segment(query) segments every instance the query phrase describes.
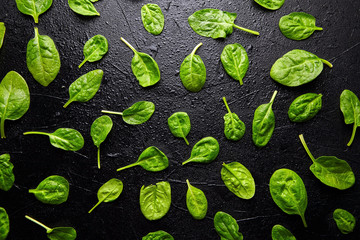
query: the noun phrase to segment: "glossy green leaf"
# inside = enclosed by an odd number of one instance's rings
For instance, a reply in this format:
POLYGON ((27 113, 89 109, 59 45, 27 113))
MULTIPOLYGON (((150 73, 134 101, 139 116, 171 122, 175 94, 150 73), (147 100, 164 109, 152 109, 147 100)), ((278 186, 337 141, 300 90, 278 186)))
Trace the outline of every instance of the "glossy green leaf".
POLYGON ((3 154, 1 155, 0 156, 0 189, 6 191, 10 190, 13 185, 15 178, 13 171, 14 166, 13 165, 10 161, 10 155, 8 154, 3 154))
POLYGON ((241 27, 234 24, 237 14, 219 10, 217 9, 203 9, 195 12, 188 18, 188 22, 191 28, 198 34, 206 37, 210 37, 214 39, 221 38, 225 38, 233 32, 233 27, 234 27, 247 32, 255 35, 259 35, 258 32, 241 27))
POLYGON ((45 12, 50 8, 52 4, 52 0, 16 0, 16 2, 18 10, 24 14, 32 16, 34 19, 35 23, 38 23, 38 19, 39 15, 45 12))
POLYGON ((53 146, 67 151, 77 151, 81 149, 84 145, 84 140, 81 134, 81 133, 74 129, 68 128, 60 128, 55 131, 56 132, 50 133, 33 131, 29 132, 25 132, 24 135, 34 134, 43 135, 49 136, 50 142, 53 146))
POLYGON ((35 28, 35 37, 28 42, 27 49, 26 58, 27 66, 34 79, 38 82, 43 86, 47 86, 55 79, 58 74, 60 70, 61 65, 60 58, 59 54, 54 42, 49 36, 45 35, 40 35, 37 28, 35 28))
POLYGON ((159 231, 153 232, 148 233, 146 236, 142 237, 142 240, 174 240, 174 238, 168 233, 164 231, 160 230, 159 231))
POLYGON ((246 127, 244 123, 240 120, 237 114, 231 112, 225 97, 223 97, 223 100, 228 112, 224 117, 224 133, 226 137, 228 140, 237 141, 241 139, 244 136, 246 127))
POLYGON ((4 240, 6 239, 10 229, 10 224, 8 215, 5 209, 1 207, 0 208, 0 240, 4 240))
POLYGON ((68 0, 68 4, 69 6, 75 13, 86 16, 100 16, 93 4, 92 1, 88 0, 68 0))
POLYGON ((186 196, 186 202, 189 213, 193 216, 194 219, 200 220, 204 218, 205 218, 207 212, 208 206, 207 198, 206 197, 203 191, 195 187, 190 184, 189 180, 186 180, 188 186, 188 190, 186 196))
POLYGON ((243 47, 243 46, 237 43, 233 44, 229 44, 225 46, 222 52, 221 57, 221 61, 224 68, 228 75, 229 75, 234 79, 239 81, 241 86, 242 84, 243 86, 243 79, 245 76, 248 69, 249 63, 248 56, 246 51, 243 47))
POLYGON ((96 35, 90 39, 85 43, 83 51, 84 57, 85 57, 83 61, 79 66, 80 69, 86 62, 93 62, 101 60, 104 55, 108 52, 108 42, 106 38, 102 35, 96 35))
POLYGON ((261 6, 267 9, 272 10, 276 10, 280 8, 281 8, 285 1, 286 0, 253 0, 261 6))
POLYGON ((270 140, 274 130, 275 126, 275 116, 272 107, 275 98, 277 94, 277 91, 274 91, 273 95, 269 103, 260 105, 256 110, 254 114, 254 116, 252 128, 252 138, 255 145, 259 147, 263 147, 267 145, 267 144, 270 140))
POLYGON ((307 206, 308 202, 306 189, 304 184, 300 176, 293 171, 289 169, 277 169, 271 177, 269 185, 272 198, 278 207, 283 211, 288 214, 293 215, 299 215, 301 218, 305 227, 307 226, 305 219, 305 213, 307 206))
POLYGON ((340 97, 340 108, 344 116, 345 125, 346 124, 353 124, 353 129, 351 138, 347 145, 349 146, 353 143, 356 133, 357 128, 360 126, 360 102, 357 96, 351 91, 346 89, 342 93, 340 97))
POLYGON ((123 183, 121 180, 114 178, 112 179, 111 179, 100 187, 97 194, 98 199, 98 203, 87 213, 91 213, 97 206, 103 202, 111 202, 115 200, 119 197, 123 190, 123 183))
POLYGON ((177 112, 173 114, 168 118, 168 125, 171 132, 175 137, 182 138, 184 139, 187 145, 189 145, 189 143, 186 137, 189 133, 191 129, 191 126, 190 119, 187 113, 185 112, 177 112))
POLYGON ((290 51, 276 61, 271 68, 270 75, 272 79, 281 84, 286 86, 293 87, 299 86, 308 83, 312 81, 322 72, 323 68, 323 62, 331 68, 332 68, 332 64, 325 60, 320 58, 313 54, 309 52, 302 50, 296 49, 291 51, 290 51))
POLYGON ((0 126, 1 134, 1 138, 5 138, 5 129, 4 131, 5 120, 16 120, 20 118, 28 111, 30 103, 30 95, 28 85, 24 79, 21 75, 14 71, 9 71, 3 79, 0 84, 0 115, 1 121, 0 126))
POLYGON ((90 133, 95 146, 98 148, 97 156, 98 160, 98 167, 100 170, 100 144, 105 141, 113 126, 113 122, 109 116, 101 116, 94 121, 91 126, 91 131, 90 133))
POLYGON ((243 235, 239 231, 239 226, 234 218, 230 215, 224 212, 218 211, 215 215, 214 220, 214 224, 216 232, 218 233, 221 238, 221 240, 243 240, 243 235))
POLYGON ((289 108, 288 113, 289 119, 293 122, 303 122, 307 121, 311 119, 321 110, 322 106, 322 94, 308 93, 306 93, 296 98, 291 104, 289 108))
POLYGON ((292 233, 287 229, 281 225, 274 225, 272 229, 272 240, 296 240, 296 239, 292 233))
POLYGON ((353 232, 354 229, 356 224, 356 220, 354 216, 349 212, 343 209, 336 209, 333 213, 333 217, 339 230, 344 234, 348 234, 352 232, 353 232))
POLYGON ((0 50, 1 48, 2 47, 5 35, 6 29, 4 22, 0 22, 0 50))
POLYGON ((146 187, 142 186, 140 193, 140 207, 141 211, 145 217, 149 220, 157 220, 162 218, 169 211, 171 203, 171 188, 168 182, 162 181, 164 182, 159 182, 155 185, 151 185, 146 187))
POLYGON ((152 4, 148 3, 150 4, 145 4, 141 9, 141 16, 144 27, 148 32, 154 35, 158 35, 163 31, 164 25, 164 16, 162 12, 160 7, 156 4, 152 4))
POLYGON ((215 138, 211 137, 205 137, 195 144, 191 152, 191 154, 190 158, 182 163, 182 165, 184 165, 190 162, 203 163, 209 163, 215 160, 219 152, 219 146, 218 142, 215 138))

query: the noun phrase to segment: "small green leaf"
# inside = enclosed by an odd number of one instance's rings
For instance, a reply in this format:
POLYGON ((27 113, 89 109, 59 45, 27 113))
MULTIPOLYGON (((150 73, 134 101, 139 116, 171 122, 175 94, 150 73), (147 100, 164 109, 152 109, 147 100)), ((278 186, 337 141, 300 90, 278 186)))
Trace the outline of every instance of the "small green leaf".
POLYGON ((6 239, 10 229, 10 224, 8 215, 5 209, 1 207, 0 208, 0 240, 4 240, 6 239))
POLYGON ((6 29, 4 22, 0 22, 0 50, 1 48, 2 47, 5 35, 6 29))
POLYGON ((345 125, 346 124, 353 124, 353 130, 351 138, 347 145, 349 146, 353 143, 356 133, 357 128, 360 126, 360 102, 357 96, 351 91, 346 89, 342 93, 340 97, 340 108, 344 116, 345 125))
POLYGON ((219 146, 218 142, 215 138, 211 137, 205 137, 195 144, 191 152, 191 154, 190 158, 182 163, 182 165, 184 165, 190 162, 205 163, 209 163, 215 160, 219 152, 219 146))
POLYGON ((95 7, 93 6, 92 1, 88 0, 68 0, 68 4, 69 6, 75 13, 86 16, 100 16, 95 7))
POLYGON ((246 127, 244 123, 240 120, 237 114, 231 112, 225 97, 223 97, 223 100, 228 112, 224 117, 224 133, 226 137, 228 140, 237 141, 241 139, 244 136, 246 127))
POLYGON ((160 230, 159 231, 153 232, 148 233, 146 236, 142 237, 142 240, 174 240, 174 238, 168 233, 164 231, 160 230))
POLYGON ((287 229, 281 225, 274 225, 272 229, 272 240, 296 240, 296 239, 292 233, 287 229))
POLYGON ((185 112, 177 112, 173 114, 168 118, 168 125, 171 132, 175 137, 182 138, 184 139, 187 145, 189 145, 189 143, 186 137, 190 131, 191 130, 191 126, 190 119, 187 113, 185 112))
POLYGON ((100 144, 105 141, 113 126, 113 122, 109 116, 101 116, 95 120, 91 126, 91 131, 90 133, 95 146, 98 148, 98 155, 97 153, 98 161, 98 167, 100 170, 100 144))
POLYGON ((218 233, 221 238, 221 240, 243 240, 243 235, 239 231, 239 226, 234 218, 230 215, 224 212, 218 211, 215 215, 214 220, 214 224, 216 232, 218 233))
POLYGON ((239 81, 241 86, 242 84, 243 86, 243 79, 245 76, 248 69, 249 63, 248 56, 246 51, 243 47, 243 46, 237 43, 233 44, 229 44, 225 46, 222 52, 221 57, 221 61, 224 68, 228 75, 229 75, 234 79, 239 81))
POLYGON ((272 10, 276 10, 280 8, 281 8, 285 1, 286 0, 253 0, 261 6, 267 9, 272 10))
POLYGON ((6 191, 10 190, 13 185, 15 178, 13 171, 14 166, 13 165, 10 161, 10 155, 8 154, 3 154, 1 155, 0 156, 0 189, 6 191))
POLYGON ((356 224, 356 220, 354 216, 349 212, 343 209, 336 209, 333 213, 333 217, 339 230, 344 234, 348 234, 352 232, 353 232, 354 229, 356 224))
POLYGON ((81 64, 79 66, 80 69, 86 62, 93 62, 101 60, 104 55, 108 52, 108 42, 106 38, 102 35, 96 35, 90 39, 85 43, 83 51, 85 58, 81 64))
POLYGON ((295 99, 291 104, 289 108, 288 113, 289 119, 293 122, 303 122, 307 121, 311 119, 321 110, 322 106, 322 94, 308 93, 300 96, 295 99))
POLYGON ((39 15, 45 12, 50 8, 52 4, 52 0, 16 0, 16 2, 18 10, 24 14, 32 16, 34 19, 35 23, 38 23, 38 19, 39 15))
POLYGON ((193 217, 195 219, 200 220, 204 218, 205 218, 207 212, 208 206, 207 198, 206 197, 203 191, 195 187, 190 184, 189 180, 186 180, 188 186, 188 190, 186 196, 186 202, 189 212, 193 217))
POLYGON ((144 27, 148 32, 154 35, 158 35, 163 31, 164 25, 164 16, 162 12, 160 7, 156 4, 145 4, 141 9, 141 16, 144 27))

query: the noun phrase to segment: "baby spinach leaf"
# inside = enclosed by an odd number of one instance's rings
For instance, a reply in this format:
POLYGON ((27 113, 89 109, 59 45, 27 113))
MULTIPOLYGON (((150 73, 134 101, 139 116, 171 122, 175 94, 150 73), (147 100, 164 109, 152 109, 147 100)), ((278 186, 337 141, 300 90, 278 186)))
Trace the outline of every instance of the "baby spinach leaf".
POLYGON ((240 81, 240 85, 243 85, 243 79, 245 76, 248 69, 249 63, 248 56, 246 51, 243 47, 243 46, 237 43, 233 44, 229 44, 225 46, 222 52, 221 57, 221 61, 224 68, 228 75, 229 75, 236 80, 240 81))
POLYGON ((228 112, 224 117, 224 133, 226 137, 228 140, 237 141, 241 139, 244 136, 246 127, 244 123, 240 120, 237 114, 231 112, 225 97, 223 97, 223 100, 228 112))
POLYGON ((133 167, 138 165, 148 171, 155 172, 161 171, 167 168, 169 164, 167 156, 161 151, 157 148, 153 146, 151 146, 144 150, 139 157, 137 161, 137 162, 134 163, 121 168, 117 169, 117 171, 121 171, 125 169, 133 167))
POLYGON ((343 209, 336 209, 333 213, 333 217, 339 230, 344 234, 348 234, 352 232, 353 232, 354 229, 356 224, 356 220, 354 216, 349 212, 343 209))
POLYGON ((10 229, 10 224, 8 215, 5 209, 1 207, 0 208, 0 238, 1 240, 5 240, 6 239, 10 229))
POLYGON ((320 31, 324 29, 315 25, 316 21, 315 17, 309 14, 302 12, 294 12, 284 16, 280 19, 279 24, 279 26, 280 30, 284 36, 290 39, 295 40, 301 40, 305 39, 309 37, 313 34, 315 30, 316 30, 320 31))
POLYGON ((27 66, 34 79, 38 82, 43 86, 47 86, 55 79, 59 72, 61 66, 60 57, 57 49, 52 39, 48 36, 39 34, 38 28, 34 28, 35 30, 35 37, 28 42, 27 49, 26 58, 27 66))
POLYGON ((86 102, 93 98, 95 94, 96 94, 100 87, 103 75, 103 71, 99 69, 91 71, 86 74, 85 74, 80 77, 70 85, 69 89, 69 93, 70 97, 63 107, 65 108, 71 103, 75 101, 82 102, 86 102))
POLYGON ((154 35, 158 35, 163 31, 164 25, 164 16, 162 12, 160 7, 156 4, 145 4, 141 9, 141 16, 144 27, 148 32, 154 35))
POLYGON ((194 49, 191 54, 186 57, 182 63, 180 69, 180 78, 183 84, 186 89, 192 92, 199 92, 202 88, 205 83, 206 79, 206 68, 200 56, 195 54, 197 50, 202 44, 203 43, 199 43, 194 49))
POLYGON ((37 224, 45 229, 47 233, 47 237, 51 240, 75 240, 77 236, 76 230, 74 228, 70 227, 60 227, 50 228, 36 220, 26 215, 25 218, 37 224))
POLYGON ((271 68, 270 75, 272 79, 281 84, 286 86, 293 87, 299 86, 308 83, 312 81, 322 72, 323 68, 323 62, 331 68, 332 68, 332 64, 326 60, 322 59, 311 53, 303 50, 297 49, 290 51, 276 61, 271 68))
POLYGON ((5 134, 4 127, 6 119, 11 120, 16 120, 20 118, 28 111, 30 103, 30 95, 28 85, 24 79, 21 75, 14 71, 9 71, 3 79, 0 84, 0 114, 1 122, 0 124, 1 138, 5 138, 5 134))
POLYGON ((154 185, 146 186, 148 187, 142 186, 140 193, 140 208, 142 212, 146 219, 151 220, 157 220, 163 218, 169 210, 171 203, 171 188, 169 182, 163 181, 164 182, 159 182, 154 185))
POLYGON ((134 47, 127 42, 124 38, 120 39, 134 52, 134 56, 132 60, 131 65, 132 71, 139 83, 142 87, 148 87, 153 85, 157 83, 160 79, 160 71, 158 65, 154 59, 149 55, 148 54, 136 51, 134 47))
POLYGON ((285 1, 286 0, 253 0, 261 6, 267 9, 272 10, 276 10, 280 8, 281 8, 285 1))
POLYGON ((10 155, 8 154, 3 154, 1 155, 0 156, 0 189, 6 191, 10 190, 13 185, 15 178, 13 171, 14 166, 13 165, 10 161, 10 155))
POLYGON ((296 240, 296 239, 292 233, 287 229, 281 225, 274 225, 272 229, 272 240, 296 240))
POLYGON ((1 48, 2 47, 5 35, 6 28, 4 22, 0 22, 0 50, 1 48))
POLYGON ((306 93, 296 98, 291 104, 289 108, 288 113, 289 119, 293 122, 303 122, 307 121, 311 119, 321 110, 322 106, 322 94, 308 93, 306 93))
POLYGON ((234 24, 237 14, 219 10, 217 9, 203 9, 197 11, 191 15, 188 19, 189 24, 192 29, 198 34, 205 37, 210 37, 214 39, 219 38, 225 38, 233 32, 233 27, 234 27, 247 32, 255 35, 259 35, 259 32, 258 32, 238 26, 234 24))
POLYGON ((67 151, 76 151, 80 150, 83 146, 84 144, 84 140, 81 134, 81 133, 74 129, 68 128, 60 128, 55 131, 56 132, 50 133, 33 131, 29 132, 25 132, 24 135, 34 134, 43 135, 49 136, 50 142, 53 146, 67 151))
POLYGON ((50 8, 52 4, 52 0, 16 0, 17 7, 19 11, 26 15, 29 15, 33 17, 36 24, 37 22, 38 24, 38 19, 39 15, 45 12, 50 8))
POLYGON ((278 207, 283 211, 288 214, 293 215, 299 215, 301 218, 305 227, 307 226, 305 219, 305 213, 307 206, 308 201, 306 189, 304 184, 300 176, 293 171, 289 169, 277 169, 271 177, 269 186, 272 198, 278 207))
POLYGON ((52 175, 54 176, 50 176, 45 179, 38 185, 36 189, 31 189, 30 188, 29 193, 33 193, 37 199, 41 202, 45 204, 49 204, 56 205, 66 202, 68 198, 69 192, 69 184, 67 180, 63 177, 62 176, 52 175))
POLYGON ((98 203, 87 213, 91 213, 97 206, 103 202, 111 202, 115 200, 119 197, 123 190, 123 183, 121 180, 114 178, 112 179, 111 179, 100 187, 97 194, 98 199, 98 203))
POLYGON ((230 215, 224 212, 220 211, 215 214, 214 220, 214 224, 216 232, 218 233, 221 238, 221 240, 243 240, 243 235, 239 231, 239 226, 234 218, 230 215))
POLYGON ((96 35, 90 39, 85 43, 83 51, 85 58, 81 64, 79 66, 80 69, 86 62, 93 62, 101 60, 104 55, 108 52, 108 42, 106 38, 102 35, 96 35))
POLYGON ((340 190, 344 190, 349 188, 353 186, 355 182, 355 177, 353 172, 351 168, 347 162, 343 160, 339 159, 334 156, 322 156, 316 159, 313 156, 308 148, 304 138, 302 134, 299 137, 303 146, 313 163, 310 167, 311 172, 323 183, 328 186, 336 188, 340 190))
POLYGON ((150 119, 153 114, 155 110, 155 106, 152 102, 146 101, 141 101, 137 102, 127 109, 126 109, 122 112, 117 112, 105 110, 102 110, 102 113, 112 114, 121 115, 123 119, 127 124, 134 125, 138 125, 144 123, 150 119))
POLYGON ((255 182, 249 170, 244 166, 238 162, 233 162, 228 164, 223 163, 223 166, 221 172, 221 177, 225 184, 228 189, 240 198, 245 199, 251 199, 255 194, 255 182))
POLYGON ((100 144, 105 141, 107 137, 113 126, 113 122, 109 116, 101 116, 95 120, 91 126, 91 134, 94 145, 98 148, 98 152, 97 156, 98 160, 98 167, 100 170, 100 144))
POLYGON ((275 98, 277 94, 277 91, 274 91, 273 95, 269 103, 260 105, 256 110, 254 114, 252 129, 253 134, 252 137, 254 144, 259 147, 263 147, 267 145, 267 144, 270 140, 274 130, 275 126, 275 116, 272 107, 275 98))
POLYGON ((164 231, 160 230, 159 231, 153 232, 148 233, 146 236, 142 237, 142 240, 174 240, 174 238, 168 233, 164 231))
POLYGON ((69 6, 75 13, 86 16, 100 16, 95 7, 93 6, 92 1, 88 0, 68 0, 68 4, 69 6))
POLYGON ((358 126, 359 128, 360 124, 360 102, 357 96, 351 91, 346 89, 342 93, 340 97, 340 108, 344 116, 345 125, 346 124, 353 124, 353 130, 351 138, 347 145, 347 146, 351 146, 355 137, 356 131, 358 126))
POLYGON ((189 212, 193 217, 195 219, 200 220, 204 218, 205 218, 207 212, 208 206, 208 204, 207 199, 203 191, 195 187, 190 184, 189 180, 186 180, 188 186, 188 190, 186 196, 186 202, 189 212))
POLYGON ((186 137, 190 131, 191 130, 191 126, 190 119, 187 113, 185 112, 177 112, 173 114, 168 118, 168 125, 171 132, 175 137, 183 138, 185 141, 188 146, 189 144, 189 143, 186 137))
POLYGON ((182 163, 182 165, 184 165, 190 162, 205 163, 209 163, 215 160, 219 152, 219 146, 218 142, 215 138, 211 137, 205 137, 195 144, 191 152, 191 154, 190 158, 182 163))

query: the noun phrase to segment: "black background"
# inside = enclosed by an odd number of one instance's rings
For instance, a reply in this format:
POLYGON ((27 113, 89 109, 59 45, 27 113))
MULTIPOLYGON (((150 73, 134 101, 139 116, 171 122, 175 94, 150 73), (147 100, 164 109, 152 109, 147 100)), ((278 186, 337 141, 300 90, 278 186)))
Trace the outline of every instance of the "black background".
POLYGON ((9 192, 0 191, 0 205, 6 209, 10 217, 11 229, 8 239, 46 239, 45 230, 24 218, 25 213, 50 226, 73 226, 77 231, 79 239, 140 239, 149 232, 162 229, 170 233, 177 239, 220 239, 213 228, 213 215, 221 210, 231 214, 237 221, 245 239, 270 239, 273 224, 283 224, 299 239, 359 239, 359 224, 351 235, 341 235, 332 218, 332 212, 337 208, 348 209, 359 221, 360 211, 360 132, 351 147, 346 146, 353 127, 345 124, 339 106, 339 96, 344 89, 350 89, 360 97, 360 2, 351 0, 287 0, 281 10, 269 11, 260 7, 251 0, 237 1, 199 1, 195 0, 155 1, 162 9, 165 16, 165 29, 159 36, 153 36, 143 28, 140 15, 141 6, 148 1, 112 0, 101 0, 94 5, 100 13, 101 17, 83 17, 72 12, 65 0, 55 0, 51 8, 39 17, 39 34, 50 36, 57 45, 62 63, 59 75, 47 88, 43 87, 33 79, 26 66, 26 44, 34 35, 34 20, 16 10, 15 0, 0 0, 0 21, 5 22, 7 28, 4 44, 0 52, 0 80, 12 69, 18 72, 27 80, 31 95, 30 110, 18 121, 5 121, 6 139, 0 140, 0 153, 10 153, 16 179, 15 184, 9 192), (333 70, 325 66, 322 74, 313 82, 297 88, 288 88, 275 83, 268 74, 274 61, 294 48, 307 50, 333 63, 333 70), (302 178, 308 191, 308 207, 305 214, 309 227, 304 229, 299 216, 285 214, 274 204, 269 192, 268 182, 273 172, 280 168, 294 169, 302 178), (156 112, 148 122, 139 126, 126 125, 119 116, 111 116, 114 122, 113 130, 102 145, 102 170, 97 170, 96 149, 89 134, 91 123, 100 115, 102 109, 121 111, 140 99, 155 102, 156 112), (314 156, 334 155, 347 160, 354 170, 357 180, 355 186, 343 192, 326 186, 313 176, 309 169, 311 162, 297 137, 302 132, 314 156), (238 13, 236 24, 261 32, 259 37, 234 29, 233 34, 222 40, 201 37, 192 31, 187 22, 188 16, 201 8, 215 8, 238 13), (172 184, 172 205, 167 215, 160 220, 151 222, 145 219, 140 210, 138 200, 141 186, 167 180, 172 184), (239 161, 251 171, 256 183, 256 194, 252 200, 240 200, 224 186, 220 176, 221 163, 239 161), (276 128, 269 144, 261 150, 253 145, 251 138, 252 117, 256 107, 269 101, 274 90, 279 91, 273 106, 276 117, 276 128), (303 11, 316 16, 318 26, 325 28, 304 41, 293 41, 284 37, 278 29, 279 18, 294 11, 303 11), (120 40, 122 36, 138 50, 152 55, 158 63, 161 71, 161 81, 151 88, 141 88, 129 68, 133 54, 120 40), (199 42, 205 43, 198 51, 207 68, 207 79, 203 89, 198 93, 190 93, 183 87, 179 77, 180 64, 199 42), (63 176, 70 182, 70 194, 67 202, 58 206, 44 205, 27 192, 29 188, 35 188, 42 179, 55 174, 63 176), (73 103, 65 110, 62 106, 68 100, 68 86, 81 75, 98 68, 104 70, 104 78, 98 93, 88 103, 73 103), (242 44, 248 52, 250 65, 242 87, 225 73, 220 61, 220 54, 225 45, 237 42, 242 44), (79 130, 85 138, 85 147, 77 152, 68 152, 52 147, 45 136, 22 136, 23 132, 30 130, 53 131, 61 127, 70 127, 79 130), (290 122, 287 116, 287 109, 294 98, 306 92, 323 93, 323 108, 313 120, 300 124, 290 122), (164 171, 152 174, 139 167, 116 173, 117 168, 136 161, 142 151, 151 145, 159 147, 170 159, 170 167, 164 171), (220 142, 220 154, 215 161, 208 165, 192 164, 181 166, 181 162, 188 158, 192 147, 197 141, 206 136, 214 136, 220 142), (185 197, 187 189, 186 179, 205 192, 209 203, 208 216, 202 221, 193 220, 186 208, 185 197), (80 70, 76 67, 83 61, 82 49, 86 41, 95 34, 103 34, 109 40, 109 52, 100 62, 86 63, 80 70), (223 119, 226 109, 222 101, 223 96, 227 97, 230 107, 245 123, 247 128, 244 138, 238 142, 227 141, 223 133, 223 119), (114 176, 124 181, 124 191, 116 201, 102 204, 91 214, 86 213, 97 201, 96 193, 100 186, 114 176), (174 138, 168 129, 167 118, 176 111, 187 111, 191 119, 192 127, 189 137, 190 147, 181 139, 174 138))

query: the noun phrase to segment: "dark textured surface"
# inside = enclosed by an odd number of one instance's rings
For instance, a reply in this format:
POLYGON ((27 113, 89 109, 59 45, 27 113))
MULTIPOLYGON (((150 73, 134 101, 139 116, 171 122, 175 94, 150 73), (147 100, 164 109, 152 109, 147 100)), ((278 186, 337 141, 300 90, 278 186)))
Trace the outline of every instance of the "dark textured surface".
POLYGON ((345 125, 339 106, 339 97, 343 89, 350 89, 360 97, 360 1, 316 0, 309 1, 287 0, 279 11, 267 11, 252 1, 198 1, 194 0, 152 1, 159 4, 165 16, 165 29, 161 35, 153 36, 146 31, 141 23, 140 8, 147 1, 101 0, 94 5, 100 13, 101 17, 82 17, 71 11, 66 0, 54 0, 53 6, 39 18, 39 33, 49 35, 57 45, 62 63, 60 74, 46 89, 33 79, 26 66, 26 45, 34 34, 32 17, 21 14, 16 7, 15 0, 0 0, 0 21, 5 22, 7 29, 4 44, 0 52, 0 80, 10 69, 18 72, 27 80, 31 95, 30 109, 19 121, 5 121, 7 138, 0 141, 0 153, 10 153, 16 177, 15 186, 8 192, 0 191, 0 205, 8 211, 11 223, 11 231, 8 239, 46 239, 45 231, 24 218, 25 213, 51 226, 73 226, 78 231, 78 239, 140 239, 149 232, 161 229, 170 233, 177 239, 219 239, 213 227, 213 215, 221 209, 237 219, 245 239, 269 239, 273 224, 283 224, 299 239, 359 239, 360 223, 353 234, 345 236, 340 233, 332 219, 332 212, 337 208, 347 209, 360 221, 360 131, 351 148, 346 147, 353 127, 345 125), (304 49, 332 62, 335 68, 324 67, 323 73, 313 82, 297 88, 288 88, 275 83, 269 76, 270 69, 275 60, 294 48, 304 49), (305 214, 309 227, 305 230, 299 216, 289 216, 282 212, 271 199, 268 183, 273 172, 280 168, 290 168, 301 176, 307 188, 309 203, 305 214), (148 122, 139 126, 131 126, 124 123, 120 116, 112 116, 114 127, 107 140, 102 145, 102 170, 97 170, 96 149, 89 134, 91 124, 100 114, 101 108, 120 111, 140 100, 154 101, 157 110, 148 122), (321 184, 309 171, 310 161, 297 137, 302 132, 314 156, 334 155, 347 160, 354 170, 357 180, 355 186, 345 191, 339 191, 321 184), (236 24, 261 32, 259 37, 234 29, 234 33, 224 40, 216 40, 202 37, 193 32, 187 22, 187 17, 197 10, 209 7, 238 13, 236 24), (138 201, 141 186, 152 184, 164 180, 170 181, 172 188, 172 205, 167 215, 159 221, 148 222, 140 212, 138 201), (240 200, 224 186, 220 176, 221 163, 239 161, 251 171, 256 183, 256 194, 252 200, 240 200), (306 40, 298 42, 286 39, 278 29, 279 18, 293 11, 304 11, 317 17, 317 25, 325 29, 306 40), (260 150, 251 141, 251 126, 253 114, 257 106, 269 101, 274 90, 279 91, 273 106, 276 117, 276 129, 268 145, 260 150), (119 40, 124 37, 140 51, 151 54, 160 66, 162 77, 159 83, 150 88, 141 88, 131 71, 130 64, 133 53, 119 40), (201 40, 204 44, 198 51, 207 68, 207 82, 200 93, 190 93, 183 87, 179 78, 179 69, 182 61, 201 40), (40 204, 28 190, 37 186, 40 181, 53 174, 62 175, 70 181, 70 195, 67 202, 58 206, 40 204), (228 77, 221 66, 220 55, 224 45, 236 42, 242 44, 248 52, 250 64, 243 86, 228 77), (71 103, 67 109, 62 108, 68 97, 68 86, 81 75, 98 68, 104 70, 104 78, 99 92, 88 103, 71 103), (53 131, 60 127, 74 127, 84 135, 86 147, 75 153, 53 148, 45 136, 22 136, 23 132, 30 130, 53 131), (303 124, 290 123, 286 111, 294 98, 306 92, 323 93, 323 108, 315 118, 303 124), (150 145, 158 146, 169 158, 171 164, 167 170, 156 173, 147 172, 139 167, 116 173, 117 168, 136 161, 141 152, 150 145), (216 161, 208 165, 192 164, 181 166, 181 162, 190 156, 191 148, 199 139, 211 135, 220 141, 220 153, 216 161), (206 219, 199 221, 192 219, 185 206, 186 179, 204 191, 209 201, 209 209, 206 219), (80 70, 76 67, 83 61, 82 48, 86 41, 95 34, 103 34, 109 40, 109 53, 99 62, 85 64, 80 70), (244 138, 238 142, 227 141, 223 132, 223 119, 226 109, 221 99, 227 97, 230 107, 245 123, 247 128, 244 138), (111 203, 103 203, 91 214, 86 213, 97 201, 96 192, 101 185, 115 176, 124 182, 124 190, 119 199, 111 203), (167 119, 174 111, 187 111, 193 125, 188 137, 191 146, 186 146, 183 140, 174 138, 167 127, 167 119))

